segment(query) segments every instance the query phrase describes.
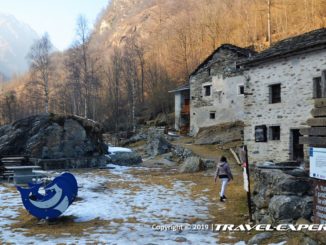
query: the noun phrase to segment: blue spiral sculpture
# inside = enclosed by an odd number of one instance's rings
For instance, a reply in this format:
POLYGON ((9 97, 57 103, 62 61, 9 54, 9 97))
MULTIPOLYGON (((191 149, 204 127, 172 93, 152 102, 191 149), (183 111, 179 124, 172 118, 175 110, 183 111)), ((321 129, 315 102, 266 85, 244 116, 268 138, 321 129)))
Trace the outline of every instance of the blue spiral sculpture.
POLYGON ((59 176, 53 179, 53 181, 44 187, 45 191, 45 195, 39 194, 39 188, 43 186, 43 183, 29 184, 29 188, 24 188, 17 186, 17 190, 20 192, 22 200, 24 206, 30 214, 40 219, 54 219, 58 217, 67 210, 68 207, 72 204, 76 197, 78 192, 78 187, 76 179, 72 174, 68 173, 64 173, 59 176))

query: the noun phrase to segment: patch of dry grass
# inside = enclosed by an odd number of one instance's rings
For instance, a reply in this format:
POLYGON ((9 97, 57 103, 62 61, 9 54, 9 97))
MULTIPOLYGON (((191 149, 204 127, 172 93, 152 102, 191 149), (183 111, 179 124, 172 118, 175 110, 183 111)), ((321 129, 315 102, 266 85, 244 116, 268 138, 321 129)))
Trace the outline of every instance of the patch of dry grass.
POLYGON ((41 222, 36 218, 32 216, 23 208, 18 208, 19 215, 15 222, 10 226, 13 231, 20 229, 25 229, 24 234, 27 236, 32 236, 42 234, 47 234, 53 237, 63 237, 68 234, 75 236, 81 236, 87 231, 88 233, 94 231, 100 227, 106 226, 110 224, 110 221, 100 220, 101 219, 96 219, 86 222, 74 222, 74 216, 62 216, 52 222, 41 222))
POLYGON ((135 148, 142 146, 146 144, 146 141, 144 140, 140 140, 142 141, 138 141, 134 143, 129 144, 128 147, 135 148))
POLYGON ((105 184, 105 188, 108 189, 127 189, 131 191, 132 192, 137 192, 141 190, 141 188, 137 186, 132 185, 137 182, 108 182, 105 184))

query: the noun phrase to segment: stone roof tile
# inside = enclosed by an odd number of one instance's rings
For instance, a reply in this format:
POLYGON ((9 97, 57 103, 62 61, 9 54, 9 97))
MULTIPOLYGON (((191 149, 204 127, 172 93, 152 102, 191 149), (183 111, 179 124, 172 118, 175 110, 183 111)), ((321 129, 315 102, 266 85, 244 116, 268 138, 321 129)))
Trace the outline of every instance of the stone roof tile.
POLYGON ((326 49, 326 28, 322 28, 316 30, 282 40, 274 44, 269 48, 257 54, 237 63, 241 65, 246 65, 250 66, 265 62, 271 59, 275 59, 292 55, 301 52, 305 52, 310 51, 316 49, 326 49))

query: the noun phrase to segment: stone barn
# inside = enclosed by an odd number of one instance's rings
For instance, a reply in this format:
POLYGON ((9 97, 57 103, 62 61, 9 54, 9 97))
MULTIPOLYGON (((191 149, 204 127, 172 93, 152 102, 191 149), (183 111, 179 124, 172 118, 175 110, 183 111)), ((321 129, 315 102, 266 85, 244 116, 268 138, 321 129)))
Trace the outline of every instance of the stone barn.
MULTIPOLYGON (((211 128, 223 124, 223 130, 228 128, 227 124, 230 123, 241 122, 244 117, 243 107, 244 99, 244 84, 245 80, 242 69, 235 62, 249 57, 255 53, 252 50, 238 47, 230 44, 223 44, 218 48, 201 64, 193 71, 189 78, 190 84, 190 134, 195 135, 206 129, 215 131, 211 128)), ((224 143, 220 140, 232 141, 234 137, 239 139, 242 129, 230 126, 229 128, 237 128, 235 135, 229 134, 228 136, 213 140, 206 143, 224 143)))
POLYGON ((246 69, 245 74, 246 79, 244 89, 245 93, 244 100, 245 127, 244 132, 244 137, 245 143, 248 147, 249 159, 250 163, 264 162, 269 160, 274 162, 295 161, 303 161, 306 149, 299 141, 301 128, 307 127, 306 123, 307 119, 311 117, 311 110, 314 105, 314 98, 326 97, 326 29, 323 28, 277 42, 269 48, 250 58, 243 62, 237 63, 246 69))

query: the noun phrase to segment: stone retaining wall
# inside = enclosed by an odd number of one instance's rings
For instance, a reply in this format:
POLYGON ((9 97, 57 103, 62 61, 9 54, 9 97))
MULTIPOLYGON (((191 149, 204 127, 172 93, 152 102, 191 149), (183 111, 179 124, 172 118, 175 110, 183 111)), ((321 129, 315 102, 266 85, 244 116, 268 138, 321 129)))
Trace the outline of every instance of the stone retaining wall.
POLYGON ((253 214, 253 218, 257 223, 266 224, 274 224, 295 223, 299 218, 303 218, 311 222, 312 212, 313 196, 312 182, 307 173, 301 169, 288 170, 272 169, 263 169, 256 167, 253 172, 254 182, 253 198, 252 199, 254 207, 253 214))

